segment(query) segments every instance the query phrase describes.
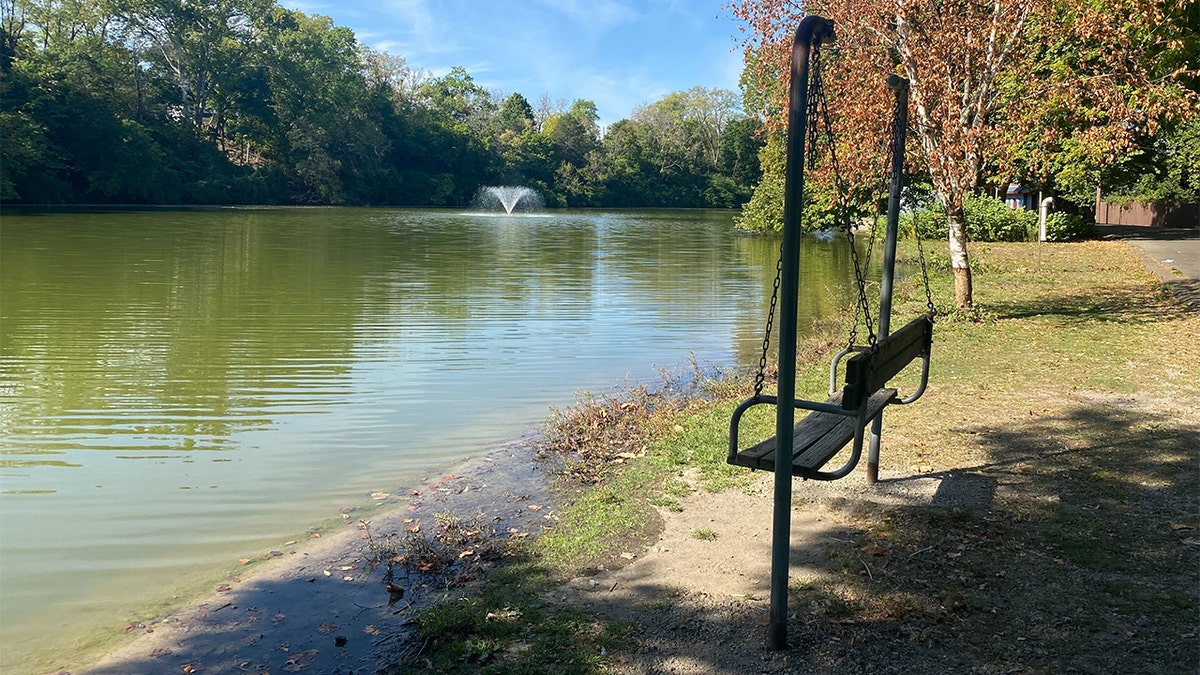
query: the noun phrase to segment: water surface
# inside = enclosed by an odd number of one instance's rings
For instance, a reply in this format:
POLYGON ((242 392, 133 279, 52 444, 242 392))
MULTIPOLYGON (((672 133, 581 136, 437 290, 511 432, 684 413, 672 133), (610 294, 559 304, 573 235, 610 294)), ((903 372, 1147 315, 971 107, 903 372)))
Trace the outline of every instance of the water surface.
MULTIPOLYGON (((609 390, 627 379, 652 380, 658 368, 677 368, 694 353, 699 362, 724 365, 757 361, 779 240, 735 235, 730 211, 555 212, 532 218, 423 210, 231 209, 7 213, 0 220, 0 619, 1 667, 23 661, 35 646, 69 653, 90 629, 118 630, 139 609, 194 587, 338 514, 339 506, 368 504, 372 492, 400 493, 430 471, 500 446, 537 429, 551 405, 568 405, 580 390, 609 390)), ((845 244, 805 240, 801 324, 846 306, 850 262, 845 244)))

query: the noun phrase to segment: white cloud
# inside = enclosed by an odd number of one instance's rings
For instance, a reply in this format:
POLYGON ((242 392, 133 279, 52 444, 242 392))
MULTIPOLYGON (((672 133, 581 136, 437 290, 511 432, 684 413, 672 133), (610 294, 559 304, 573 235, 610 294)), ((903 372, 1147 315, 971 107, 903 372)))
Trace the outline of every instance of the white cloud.
POLYGON ((741 71, 741 52, 733 52, 736 24, 725 18, 719 19, 722 0, 337 0, 280 0, 285 4, 307 12, 331 15, 336 23, 350 27, 364 44, 403 57, 409 65, 442 76, 453 66, 463 66, 482 86, 504 93, 520 92, 533 102, 545 93, 553 99, 589 99, 596 102, 605 125, 629 116, 633 106, 657 100, 667 93, 696 86, 735 88, 741 71))

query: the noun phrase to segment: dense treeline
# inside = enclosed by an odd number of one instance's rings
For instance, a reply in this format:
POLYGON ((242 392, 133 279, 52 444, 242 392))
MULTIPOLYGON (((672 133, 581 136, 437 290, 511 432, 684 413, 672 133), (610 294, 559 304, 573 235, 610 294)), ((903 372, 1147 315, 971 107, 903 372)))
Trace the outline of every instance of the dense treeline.
POLYGON ((407 66, 401 57, 367 49, 348 28, 263 0, 0 0, 0 200, 24 203, 267 203, 464 206, 481 184, 520 183, 539 189, 550 206, 613 206, 736 207, 745 202, 758 179, 759 121, 744 115, 733 92, 696 87, 641 107, 601 134, 595 103, 580 99, 569 105, 543 96, 535 108, 522 94, 486 91, 462 68, 436 78, 407 66))

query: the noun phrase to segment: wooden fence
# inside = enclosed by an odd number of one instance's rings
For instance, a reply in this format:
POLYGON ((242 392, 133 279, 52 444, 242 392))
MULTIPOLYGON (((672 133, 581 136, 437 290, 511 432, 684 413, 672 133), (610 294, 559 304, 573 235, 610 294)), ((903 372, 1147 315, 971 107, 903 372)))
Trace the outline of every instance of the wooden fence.
POLYGON ((1095 223, 1100 224, 1176 228, 1200 228, 1200 204, 1168 204, 1135 202, 1127 203, 1118 203, 1097 201, 1095 209, 1095 223))

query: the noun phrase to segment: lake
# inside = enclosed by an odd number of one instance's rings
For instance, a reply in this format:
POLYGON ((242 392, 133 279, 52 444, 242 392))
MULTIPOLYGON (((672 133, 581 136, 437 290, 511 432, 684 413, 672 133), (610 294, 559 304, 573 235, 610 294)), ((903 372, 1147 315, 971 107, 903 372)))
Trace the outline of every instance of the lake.
MULTIPOLYGON (((511 216, 428 210, 309 208, 221 208, 55 212, 7 210, 0 219, 0 653, 0 670, 20 669, 37 649, 49 663, 123 627, 137 612, 206 587, 237 564, 335 519, 342 506, 370 504, 372 492, 402 493, 423 477, 537 432, 552 405, 568 406, 580 390, 609 391, 629 381, 656 382, 659 368, 680 369, 690 360, 721 366, 756 362, 778 253, 778 238, 738 236, 729 211, 573 211, 511 216)), ((849 306, 852 271, 845 241, 804 239, 800 325, 849 306)))

